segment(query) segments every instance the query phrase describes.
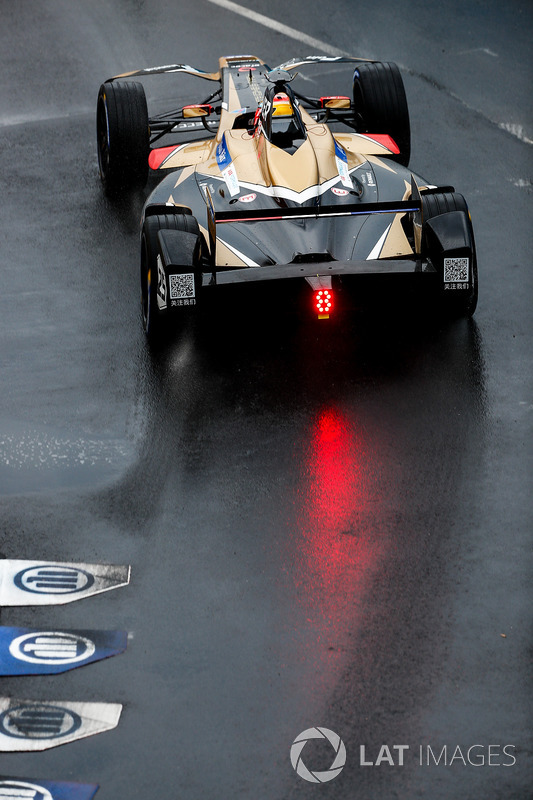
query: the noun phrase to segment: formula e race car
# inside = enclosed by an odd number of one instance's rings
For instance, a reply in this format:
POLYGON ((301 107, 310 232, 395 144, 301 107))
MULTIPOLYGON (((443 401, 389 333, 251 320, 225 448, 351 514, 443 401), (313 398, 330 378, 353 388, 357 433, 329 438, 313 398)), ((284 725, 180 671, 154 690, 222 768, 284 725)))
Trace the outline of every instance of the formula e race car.
POLYGON ((254 302, 290 297, 307 305, 309 312, 324 320, 356 305, 367 291, 423 293, 424 305, 449 316, 472 315, 477 303, 477 268, 473 228, 465 199, 451 187, 431 185, 410 170, 410 121, 402 78, 396 64, 351 58, 316 56, 294 59, 271 69, 255 55, 220 57, 218 72, 208 73, 183 64, 144 69, 110 78, 100 88, 97 105, 97 136, 100 176, 107 194, 118 195, 142 188, 160 170, 163 177, 145 201, 141 233, 141 289, 143 326, 150 339, 179 325, 179 318, 209 299, 222 302, 235 292, 254 291, 254 302), (184 105, 170 112, 149 117, 144 85, 130 79, 163 73, 186 73, 217 83, 217 90, 198 104, 184 105), (352 96, 306 97, 291 87, 295 69, 323 62, 355 62, 352 96))

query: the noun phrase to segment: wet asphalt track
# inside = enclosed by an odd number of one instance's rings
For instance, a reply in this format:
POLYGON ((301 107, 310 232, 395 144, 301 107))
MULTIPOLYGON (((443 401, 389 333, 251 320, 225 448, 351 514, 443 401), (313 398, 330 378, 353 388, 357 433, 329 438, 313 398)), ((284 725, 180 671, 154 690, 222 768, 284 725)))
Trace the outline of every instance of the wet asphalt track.
MULTIPOLYGON (((39 754, 0 755, 0 774, 101 783, 97 800, 279 798, 525 800, 531 783, 531 534, 532 292, 530 38, 533 19, 526 3, 441 4, 380 2, 358 10, 347 0, 329 4, 308 3, 255 2, 254 9, 344 51, 401 63, 413 120, 413 168, 434 182, 454 184, 469 200, 478 244, 481 300, 474 320, 435 329, 412 319, 357 319, 343 327, 225 319, 188 329, 181 341, 154 360, 145 347, 138 310, 138 223, 142 197, 114 206, 100 194, 94 141, 94 105, 100 81, 125 69, 178 61, 215 69, 218 55, 250 51, 275 64, 310 47, 211 3, 123 2, 2 3, 0 108, 3 290, 1 294, 0 498, 1 554, 13 558, 132 564, 130 587, 57 609, 2 609, 2 626, 127 629, 131 636, 127 654, 56 677, 2 678, 2 694, 37 699, 106 700, 125 704, 117 730, 39 754), (338 732, 347 747, 347 764, 338 779, 319 787, 298 778, 289 762, 289 748, 298 733, 317 724, 338 732), (419 746, 485 754, 492 745, 492 764, 419 765, 419 746), (396 765, 361 766, 359 746, 364 743, 367 762, 387 743, 396 765), (393 745, 410 745, 402 767, 393 745), (501 754, 504 745, 514 745, 515 764, 501 754)), ((349 92, 346 73, 326 65, 307 86, 349 92)), ((327 769, 332 753, 309 744, 304 754, 310 768, 327 769)), ((161 100, 173 97, 172 79, 160 79, 149 88, 161 100)), ((193 100, 199 84, 184 78, 184 100, 193 100)))

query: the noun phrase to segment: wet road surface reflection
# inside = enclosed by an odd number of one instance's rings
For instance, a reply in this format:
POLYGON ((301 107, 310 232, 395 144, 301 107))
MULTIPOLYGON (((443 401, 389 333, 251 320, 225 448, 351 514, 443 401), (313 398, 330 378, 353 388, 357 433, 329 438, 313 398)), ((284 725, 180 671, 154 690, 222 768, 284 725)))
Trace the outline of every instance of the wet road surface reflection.
MULTIPOLYGON (((396 320, 314 330, 298 325, 270 330, 252 325, 214 330, 191 324, 180 339, 156 356, 139 380, 147 427, 137 462, 117 486, 94 497, 99 514, 138 537, 145 583, 155 579, 162 594, 153 600, 154 615, 173 624, 182 655, 167 670, 184 669, 185 682, 174 699, 176 713, 190 696, 203 697, 185 716, 199 737, 207 708, 215 728, 231 720, 244 764, 253 759, 251 743, 258 717, 264 720, 263 745, 284 772, 286 752, 282 745, 311 724, 330 725, 354 748, 361 736, 372 745, 380 738, 421 730, 420 710, 437 686, 450 635, 445 603, 454 589, 454 565, 464 545, 464 530, 454 511, 469 490, 468 464, 483 458, 485 427, 482 347, 475 323, 458 322, 444 329, 396 320)), ((156 629, 144 632, 156 654, 163 643, 156 629)), ((350 792, 350 772, 337 779, 335 789, 350 792)), ((383 782, 383 774, 367 775, 372 785, 383 782)), ((228 771, 221 748, 217 768, 228 771)), ((197 748, 190 759, 202 757, 197 748)))

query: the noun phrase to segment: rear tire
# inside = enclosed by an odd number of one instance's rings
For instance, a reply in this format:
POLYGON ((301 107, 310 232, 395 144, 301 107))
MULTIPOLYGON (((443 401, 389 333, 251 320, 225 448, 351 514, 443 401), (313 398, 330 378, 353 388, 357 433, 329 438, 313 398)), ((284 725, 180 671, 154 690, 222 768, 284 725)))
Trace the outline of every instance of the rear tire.
POLYGON ((131 82, 106 82, 100 87, 97 103, 97 144, 100 176, 106 193, 112 195, 142 189, 145 185, 148 177, 149 131, 148 111, 144 88, 141 83, 131 82))
MULTIPOLYGON (((432 194, 422 195, 422 217, 424 221, 448 212, 461 211, 467 215, 467 222, 472 243, 471 288, 469 292, 463 291, 447 291, 440 290, 440 308, 444 316, 449 318, 468 317, 473 315, 477 306, 478 294, 478 270, 474 235, 468 206, 465 199, 459 192, 441 192, 432 194)), ((431 252, 428 252, 428 243, 423 239, 422 248, 431 258, 431 252)))
MULTIPOLYGON (((159 343, 167 329, 166 319, 168 312, 162 313, 158 306, 157 298, 158 276, 158 268, 157 264, 158 246, 157 235, 159 230, 179 230, 200 236, 200 230, 196 218, 189 214, 166 214, 149 216, 145 219, 141 236, 141 266, 140 270, 141 290, 141 307, 143 327, 149 341, 153 344, 159 343)), ((176 317, 172 314, 174 323, 176 322, 176 317)))
POLYGON ((403 81, 398 66, 392 62, 380 62, 368 63, 364 62, 355 68, 353 80, 353 108, 359 132, 387 134, 391 136, 399 147, 400 153, 391 157, 399 163, 405 166, 409 164, 411 144, 409 112, 403 81))

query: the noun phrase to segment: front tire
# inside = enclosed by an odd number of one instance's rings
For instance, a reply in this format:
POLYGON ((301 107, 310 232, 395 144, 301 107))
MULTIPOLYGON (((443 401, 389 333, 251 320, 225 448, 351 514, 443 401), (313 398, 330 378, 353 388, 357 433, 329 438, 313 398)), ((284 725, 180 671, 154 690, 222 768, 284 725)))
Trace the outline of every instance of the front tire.
POLYGON ((364 62, 355 68, 353 82, 353 108, 358 132, 389 134, 398 146, 400 153, 390 157, 407 167, 410 159, 411 142, 409 112, 403 81, 398 66, 392 62, 380 62, 368 63, 364 62))
POLYGON ((112 195, 142 189, 145 185, 148 177, 149 131, 148 111, 144 87, 138 82, 106 82, 101 86, 98 94, 96 119, 98 156, 100 176, 106 193, 112 195))

